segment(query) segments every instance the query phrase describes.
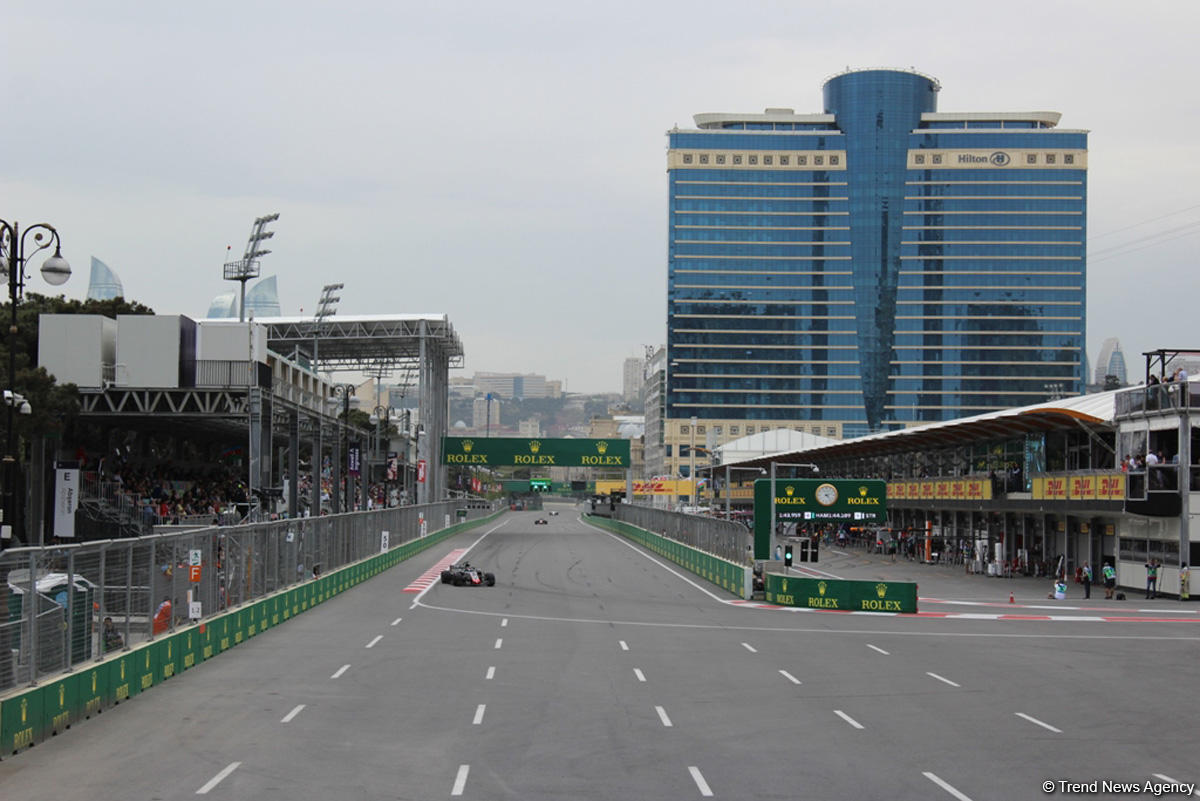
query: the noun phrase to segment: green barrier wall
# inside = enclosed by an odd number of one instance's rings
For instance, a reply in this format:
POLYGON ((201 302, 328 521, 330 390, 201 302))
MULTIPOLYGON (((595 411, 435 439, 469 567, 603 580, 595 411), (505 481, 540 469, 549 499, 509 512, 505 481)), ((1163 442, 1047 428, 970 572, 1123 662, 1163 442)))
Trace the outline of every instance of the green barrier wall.
POLYGON ((628 538, 725 590, 744 599, 749 599, 749 567, 736 564, 630 524, 604 517, 584 515, 585 522, 628 538))
POLYGON ((93 717, 106 708, 133 697, 185 671, 451 537, 500 517, 502 510, 486 517, 459 523, 332 572, 320 578, 250 603, 239 609, 207 619, 201 623, 135 646, 132 650, 111 656, 42 685, 0 700, 0 758, 47 739, 79 721, 93 717))
POLYGON ((768 603, 793 606, 844 611, 860 611, 917 613, 917 584, 909 582, 885 582, 803 578, 768 573, 765 579, 765 596, 768 603))

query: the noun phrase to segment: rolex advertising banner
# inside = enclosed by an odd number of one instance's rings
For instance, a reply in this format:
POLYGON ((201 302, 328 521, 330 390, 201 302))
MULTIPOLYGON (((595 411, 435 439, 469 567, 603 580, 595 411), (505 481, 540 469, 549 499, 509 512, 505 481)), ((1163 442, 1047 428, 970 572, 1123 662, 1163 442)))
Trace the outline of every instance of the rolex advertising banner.
POLYGON ((58 468, 56 474, 53 532, 55 537, 75 538, 75 512, 78 507, 80 470, 76 469, 68 469, 58 468))
MULTIPOLYGON (((886 522, 887 482, 871 479, 787 479, 775 478, 774 516, 776 521, 825 523, 847 522, 854 524, 886 522)), ((755 536, 754 559, 770 559, 772 549, 771 512, 771 479, 757 479, 754 485, 754 526, 755 536)))
POLYGON ((855 611, 917 613, 917 584, 909 582, 856 581, 818 578, 801 578, 768 573, 765 582, 765 598, 768 603, 809 608, 845 611, 855 611))
POLYGON ((442 437, 443 464, 454 465, 519 466, 576 466, 626 469, 630 467, 630 441, 622 439, 495 438, 481 437, 477 438, 442 437))

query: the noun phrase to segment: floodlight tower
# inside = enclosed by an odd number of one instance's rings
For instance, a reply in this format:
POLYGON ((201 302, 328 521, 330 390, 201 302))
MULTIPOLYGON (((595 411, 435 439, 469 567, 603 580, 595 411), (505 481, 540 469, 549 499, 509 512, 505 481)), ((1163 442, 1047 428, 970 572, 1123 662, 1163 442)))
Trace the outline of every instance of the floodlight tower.
POLYGON ((242 259, 224 263, 224 279, 239 281, 241 285, 239 305, 239 322, 244 321, 246 282, 260 275, 260 257, 268 254, 272 251, 260 247, 260 243, 274 236, 274 232, 264 230, 267 224, 278 219, 280 215, 276 213, 255 219, 247 244, 245 254, 242 259))
POLYGON ((325 285, 322 290, 314 317, 315 321, 313 336, 312 370, 315 374, 318 369, 319 339, 321 324, 323 320, 336 314, 336 308, 341 298, 334 293, 344 288, 344 283, 334 283, 325 285))

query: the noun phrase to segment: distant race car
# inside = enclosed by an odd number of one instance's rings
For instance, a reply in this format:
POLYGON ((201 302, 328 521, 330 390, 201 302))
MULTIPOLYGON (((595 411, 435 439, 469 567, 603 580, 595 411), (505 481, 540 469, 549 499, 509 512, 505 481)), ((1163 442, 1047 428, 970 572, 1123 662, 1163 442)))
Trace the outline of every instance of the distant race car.
POLYGON ((547 525, 548 521, 544 518, 538 518, 534 520, 534 525, 547 525))
POLYGON ((549 513, 550 516, 556 516, 560 513, 559 512, 558 510, 551 510, 549 513))
POLYGON ((441 572, 441 583, 457 586, 477 586, 481 585, 490 587, 495 585, 495 577, 493 573, 482 571, 466 562, 459 564, 453 564, 441 572))

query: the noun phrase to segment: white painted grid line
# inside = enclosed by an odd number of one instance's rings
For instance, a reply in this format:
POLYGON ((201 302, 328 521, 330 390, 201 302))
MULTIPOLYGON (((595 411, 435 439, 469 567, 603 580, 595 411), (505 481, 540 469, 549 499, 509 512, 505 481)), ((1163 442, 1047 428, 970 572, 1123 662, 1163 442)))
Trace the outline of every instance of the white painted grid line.
POLYGON ((702 796, 709 797, 713 795, 712 791, 697 766, 689 766, 688 770, 697 786, 702 796))
POLYGON ((494 677, 496 668, 493 666, 489 666, 485 676, 485 680, 492 680, 494 677))
POLYGON ((501 627, 507 627, 509 622, 508 618, 503 618, 500 623, 501 627))
POLYGON ((502 647, 503 639, 501 638, 497 638, 496 643, 495 641, 494 649, 498 650, 502 647))
POLYGON ((673 725, 667 714, 662 706, 656 706, 655 708, 664 727, 672 727, 673 725))
POLYGON ((883 655, 890 655, 889 652, 876 646, 872 644, 867 644, 867 647, 883 655))
POLYGON ((959 791, 932 772, 923 772, 924 776, 960 801, 972 801, 969 797, 959 791))
POLYGON ((1044 722, 1024 713, 1018 712, 1015 715, 1019 717, 1055 733, 1063 733, 1061 730, 1044 722))
POLYGON ((390 626, 395 626, 399 624, 402 620, 402 619, 400 616, 391 622, 390 626))
POLYGON ((757 650, 749 644, 745 642, 742 642, 741 645, 745 648, 752 653, 757 653, 757 650))
POLYGON ((288 723, 296 717, 306 706, 305 704, 299 704, 294 708, 285 716, 281 719, 281 723, 288 723))
POLYGON ((469 765, 464 764, 459 766, 454 784, 451 793, 452 796, 461 796, 463 792, 469 772, 469 765))
POLYGON ((840 710, 834 710, 835 714, 841 718, 851 726, 857 729, 864 729, 864 726, 848 715, 840 710))
POLYGON ((338 679, 350 668, 350 664, 346 664, 341 667, 333 674, 331 675, 330 679, 338 679))
POLYGON ((777 672, 797 686, 803 683, 794 676, 787 671, 782 669, 777 672))
POLYGON ((480 725, 482 722, 486 708, 486 704, 478 704, 473 720, 473 725, 480 725))
POLYGON ((239 767, 242 763, 239 761, 231 763, 204 785, 196 791, 196 794, 206 794, 212 790, 219 783, 239 767))
POLYGON ((378 635, 368 643, 365 647, 369 649, 374 647, 382 638, 382 635, 378 635))
POLYGON ((954 687, 960 687, 962 686, 944 677, 932 672, 927 672, 927 675, 947 684, 954 687))
MULTIPOLYGON (((1182 784, 1182 783, 1165 775, 1160 773, 1157 773, 1152 775, 1164 782, 1171 784, 1182 784)), ((1193 796, 1200 797, 1200 790, 1196 790, 1193 792, 1193 796)))
POLYGON ((634 668, 633 670, 639 682, 646 682, 646 679, 642 671, 638 668, 634 668))
POLYGON ((619 643, 621 650, 625 651, 629 651, 629 648, 627 644, 624 640, 620 640, 619 643))

